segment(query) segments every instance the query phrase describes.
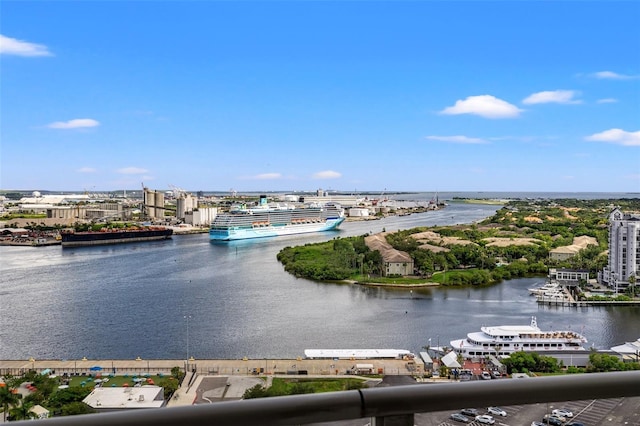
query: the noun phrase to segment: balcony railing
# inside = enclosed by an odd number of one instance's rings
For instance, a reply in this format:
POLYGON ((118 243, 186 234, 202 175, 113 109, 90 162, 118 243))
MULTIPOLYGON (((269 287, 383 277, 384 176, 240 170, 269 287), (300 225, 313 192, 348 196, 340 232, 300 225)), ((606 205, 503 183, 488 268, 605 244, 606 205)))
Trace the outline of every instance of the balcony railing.
POLYGON ((375 418, 375 425, 413 425, 414 413, 440 411, 470 406, 513 405, 579 400, 640 396, 640 371, 582 374, 524 379, 508 379, 459 383, 431 384, 362 389, 358 390, 234 401, 172 408, 144 409, 88 415, 52 418, 46 421, 47 426, 98 425, 141 426, 175 425, 184 426, 208 425, 223 426, 254 425, 293 425, 363 418, 375 418))

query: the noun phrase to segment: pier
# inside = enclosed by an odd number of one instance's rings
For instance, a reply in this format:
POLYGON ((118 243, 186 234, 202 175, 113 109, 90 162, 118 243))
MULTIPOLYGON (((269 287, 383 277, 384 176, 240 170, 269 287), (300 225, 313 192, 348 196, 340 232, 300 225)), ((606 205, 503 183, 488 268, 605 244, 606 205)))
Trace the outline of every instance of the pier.
MULTIPOLYGON (((0 376, 8 374, 19 375, 31 370, 39 372, 50 370, 53 374, 74 376, 91 375, 91 368, 100 367, 104 374, 122 375, 170 373, 172 368, 178 367, 187 372, 206 375, 237 376, 272 375, 350 375, 356 373, 356 365, 364 361, 357 359, 310 359, 297 357, 292 359, 191 359, 187 360, 147 359, 137 358, 132 360, 100 359, 52 360, 31 358, 22 360, 0 360, 0 376)), ((367 359, 366 363, 371 365, 371 373, 383 375, 408 375, 423 374, 419 364, 407 360, 389 359, 367 359)))
POLYGON ((592 306, 640 306, 640 300, 630 300, 626 301, 610 300, 576 300, 573 293, 569 287, 563 286, 560 291, 562 296, 555 295, 551 296, 541 295, 536 295, 537 304, 552 306, 581 307, 592 306))

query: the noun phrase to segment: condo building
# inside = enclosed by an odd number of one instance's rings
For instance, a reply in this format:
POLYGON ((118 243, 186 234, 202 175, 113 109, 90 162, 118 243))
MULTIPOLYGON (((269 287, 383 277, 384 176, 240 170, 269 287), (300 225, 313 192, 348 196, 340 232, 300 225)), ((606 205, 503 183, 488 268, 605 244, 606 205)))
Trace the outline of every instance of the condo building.
POLYGON ((599 275, 599 282, 611 288, 617 293, 623 291, 631 284, 635 285, 640 271, 640 215, 636 214, 623 213, 620 209, 616 208, 609 214, 609 241, 608 264, 599 275))

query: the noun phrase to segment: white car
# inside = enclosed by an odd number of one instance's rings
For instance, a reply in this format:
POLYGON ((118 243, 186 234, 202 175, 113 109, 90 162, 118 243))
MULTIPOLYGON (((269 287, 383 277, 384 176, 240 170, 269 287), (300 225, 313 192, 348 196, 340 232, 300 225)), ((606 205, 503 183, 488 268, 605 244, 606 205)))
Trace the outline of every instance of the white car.
POLYGON ((498 407, 488 407, 487 411, 488 411, 489 414, 496 415, 504 417, 507 416, 507 412, 502 409, 498 407))
POLYGON ((573 417, 573 413, 569 410, 567 409, 561 408, 559 409, 555 409, 552 411, 552 415, 554 415, 558 417, 572 418, 573 417))
POLYGON ((488 415, 479 415, 475 417, 475 420, 480 423, 485 424, 493 425, 495 422, 494 418, 492 416, 488 415))

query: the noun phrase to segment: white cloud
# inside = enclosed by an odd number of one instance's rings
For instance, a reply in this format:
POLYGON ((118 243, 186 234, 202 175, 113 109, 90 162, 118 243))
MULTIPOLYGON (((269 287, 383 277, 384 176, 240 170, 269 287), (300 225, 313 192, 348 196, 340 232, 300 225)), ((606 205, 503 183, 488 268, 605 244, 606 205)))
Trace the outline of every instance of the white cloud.
POLYGON ((326 170, 328 171, 321 171, 314 174, 313 177, 315 179, 334 179, 339 178, 343 175, 341 173, 330 170, 326 170))
POLYGON ((0 54, 4 54, 30 57, 41 56, 53 56, 46 46, 39 44, 32 43, 0 35, 0 54))
POLYGON ((490 95, 482 95, 478 96, 470 96, 463 100, 456 101, 455 105, 446 108, 439 113, 449 115, 472 114, 491 119, 500 118, 507 118, 516 117, 523 111, 514 105, 490 95))
POLYGON ((266 180, 279 179, 283 176, 279 173, 262 173, 264 174, 259 174, 253 177, 253 179, 262 180, 266 180))
POLYGON ((628 132, 621 129, 611 129, 602 132, 594 134, 585 138, 588 141, 603 142, 626 146, 640 146, 640 131, 632 132, 628 132))
POLYGON ((101 125, 97 120, 91 119, 86 118, 84 119, 74 119, 64 122, 55 122, 46 126, 53 129, 67 129, 84 128, 95 127, 101 125))
POLYGON ((626 75, 617 73, 610 71, 600 71, 602 72, 597 72, 593 74, 594 77, 600 79, 626 80, 640 78, 640 75, 626 75))
POLYGON ((617 103, 618 101, 617 99, 613 98, 606 98, 597 100, 598 105, 599 104, 610 103, 617 103))
POLYGON ((97 169, 89 167, 81 167, 81 168, 76 170, 77 172, 82 173, 93 173, 97 172, 97 169))
POLYGON ((572 98, 580 93, 575 91, 569 90, 556 90, 554 91, 545 91, 539 92, 532 94, 526 98, 521 102, 524 104, 557 103, 566 104, 572 104, 581 103, 581 101, 572 98))
POLYGON ((115 172, 122 174, 143 174, 148 173, 148 170, 143 168, 133 167, 126 167, 124 168, 119 169, 115 172))
POLYGON ((484 144, 489 142, 483 139, 478 138, 474 138, 461 135, 451 136, 438 136, 432 135, 434 136, 426 136, 425 139, 445 142, 465 144, 484 144))

